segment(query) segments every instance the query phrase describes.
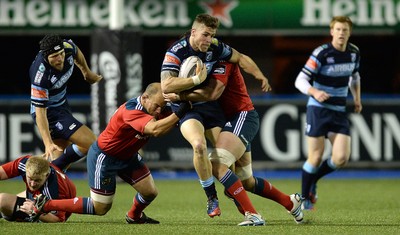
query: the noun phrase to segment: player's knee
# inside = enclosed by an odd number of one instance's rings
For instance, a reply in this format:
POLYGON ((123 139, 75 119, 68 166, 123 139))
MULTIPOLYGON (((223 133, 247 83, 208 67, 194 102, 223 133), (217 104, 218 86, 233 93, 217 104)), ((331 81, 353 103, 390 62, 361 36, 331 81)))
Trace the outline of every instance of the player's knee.
POLYGON ((149 190, 148 190, 145 192, 143 192, 141 193, 144 199, 147 200, 151 200, 151 201, 155 199, 158 195, 158 191, 157 188, 153 188, 149 190))
POLYGON ((114 194, 112 195, 104 195, 98 194, 92 191, 90 191, 90 195, 92 199, 95 213, 97 215, 105 215, 111 208, 114 196, 114 194))
POLYGON ((207 150, 207 147, 205 142, 199 141, 194 141, 196 142, 192 144, 193 150, 195 154, 195 156, 202 157, 206 154, 207 150))
POLYGON ((345 166, 348 162, 348 157, 344 156, 342 157, 341 157, 333 159, 333 162, 337 168, 341 168, 345 166))
POLYGON ((111 208, 112 204, 106 204, 94 202, 94 207, 95 215, 99 215, 101 216, 106 214, 111 208))

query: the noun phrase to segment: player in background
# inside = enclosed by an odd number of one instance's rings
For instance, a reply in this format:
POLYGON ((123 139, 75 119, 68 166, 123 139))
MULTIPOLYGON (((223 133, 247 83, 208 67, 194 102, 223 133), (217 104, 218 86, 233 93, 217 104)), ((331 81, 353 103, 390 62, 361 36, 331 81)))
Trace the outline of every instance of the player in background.
POLYGON ((111 208, 116 189, 116 176, 118 176, 133 187, 137 192, 133 199, 133 204, 127 213, 125 218, 128 224, 141 224, 145 223, 158 224, 158 221, 146 216, 143 211, 156 197, 158 193, 157 189, 150 171, 143 161, 138 152, 148 141, 151 136, 159 136, 169 132, 191 107, 190 102, 182 102, 177 110, 173 113, 163 108, 167 105, 163 97, 160 83, 151 83, 146 89, 144 93, 140 96, 129 100, 118 108, 110 120, 105 130, 101 133, 96 141, 90 147, 87 158, 87 163, 90 191, 90 197, 77 197, 67 200, 43 200, 42 207, 33 209, 39 213, 55 210, 83 214, 105 215, 111 208))
POLYGON ((237 194, 233 193, 239 188, 235 184, 242 185, 236 182, 240 180, 246 190, 262 197, 270 199, 285 207, 287 211, 293 215, 296 222, 300 224, 303 220, 303 214, 301 208, 301 198, 299 194, 286 195, 273 186, 270 182, 262 178, 253 176, 252 168, 251 143, 259 128, 259 116, 253 105, 240 70, 239 65, 221 61, 214 68, 209 81, 208 86, 192 91, 184 91, 178 94, 166 94, 165 97, 174 100, 188 100, 193 101, 218 100, 226 118, 226 123, 218 137, 214 151, 209 155, 212 163, 213 175, 225 186, 225 194, 233 200, 241 213, 246 216, 245 221, 238 225, 252 225, 257 222, 254 217, 257 213, 248 198, 242 196, 243 192, 237 194), (228 169, 233 166, 235 172, 228 169), (252 213, 252 216, 247 214, 248 212, 252 213))
POLYGON ((346 165, 350 156, 350 137, 349 124, 346 111, 346 103, 349 87, 353 97, 356 113, 360 113, 362 109, 361 98, 360 76, 359 74, 360 54, 359 50, 355 45, 348 42, 352 29, 352 22, 350 18, 346 16, 334 16, 330 23, 330 33, 332 37, 332 41, 316 48, 297 77, 295 83, 296 88, 309 97, 307 105, 306 130, 308 149, 308 158, 302 168, 302 195, 304 198, 303 207, 308 210, 312 210, 317 199, 316 186, 317 181, 326 175, 346 165), (324 149, 325 138, 328 138, 332 145, 332 156, 328 159, 322 161, 324 149), (310 81, 313 81, 311 86, 310 81))
POLYGON ((35 222, 39 221, 44 222, 64 222, 70 217, 71 213, 60 211, 53 211, 39 216, 32 220, 32 207, 39 206, 44 194, 47 198, 56 199, 68 199, 76 197, 76 187, 68 177, 62 171, 62 166, 58 167, 49 162, 41 156, 33 156, 27 155, 10 162, 4 164, 0 166, 0 180, 5 180, 20 176, 26 185, 25 197, 7 193, 0 193, 0 215, 8 221, 27 222, 35 222))
MULTIPOLYGON (((67 155, 67 159, 71 162, 75 162, 85 156, 90 146, 96 139, 94 133, 85 125, 72 116, 70 107, 67 100, 67 84, 72 74, 75 65, 80 69, 86 82, 92 84, 101 80, 102 76, 94 73, 89 69, 84 56, 78 47, 70 40, 63 39, 58 35, 47 35, 39 42, 40 50, 35 59, 30 67, 29 74, 31 82, 31 114, 37 126, 43 141, 45 148, 45 155, 50 161, 54 160, 62 154, 67 155)), ((56 160, 55 165, 59 160, 56 160)))
MULTIPOLYGON (((179 40, 173 43, 167 51, 165 55, 161 70, 161 79, 162 89, 164 93, 179 93, 183 91, 192 89, 200 84, 205 80, 213 65, 219 60, 225 60, 239 64, 242 69, 253 76, 261 82, 261 87, 263 91, 269 91, 270 87, 267 79, 260 70, 253 60, 249 57, 241 53, 215 38, 216 33, 219 26, 219 22, 217 18, 206 14, 198 14, 195 19, 190 31, 179 40), (186 78, 179 77, 180 66, 186 58, 193 55, 198 56, 204 63, 207 71, 201 70, 197 71, 196 75, 192 77, 186 78)), ((213 176, 211 163, 208 158, 206 137, 214 144, 224 123, 224 118, 218 103, 214 101, 209 102, 197 102, 193 104, 193 109, 179 122, 182 135, 189 142, 193 149, 193 163, 201 184, 207 196, 207 213, 210 217, 219 216, 221 213, 213 176)), ((172 109, 176 108, 179 103, 172 103, 172 109)))

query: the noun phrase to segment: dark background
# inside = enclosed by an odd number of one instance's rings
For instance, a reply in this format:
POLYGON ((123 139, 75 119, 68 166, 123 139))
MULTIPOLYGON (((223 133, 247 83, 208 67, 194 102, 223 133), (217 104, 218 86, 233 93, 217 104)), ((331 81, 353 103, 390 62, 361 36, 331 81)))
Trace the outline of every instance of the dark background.
MULTIPOLYGON (((328 36, 222 36, 218 38, 243 53, 248 55, 254 59, 260 68, 269 79, 273 89, 272 94, 282 95, 291 94, 300 94, 294 86, 294 80, 314 48, 332 39, 328 36)), ((400 88, 400 35, 353 35, 349 40, 359 47, 361 52, 361 66, 362 94, 397 94, 400 88)), ((0 95, 30 95, 30 85, 28 73, 29 67, 40 48, 38 44, 43 35, 16 35, 6 36, 2 35, 0 39, 3 54, 1 64, 0 95)), ((143 36, 142 54, 143 58, 143 87, 152 82, 159 81, 160 69, 164 54, 169 45, 179 38, 170 36, 153 36, 143 36)), ((83 81, 80 71, 76 68, 70 81, 68 90, 68 94, 85 95, 90 94, 90 86, 83 81)), ((62 35, 63 37, 72 39, 83 52, 90 67, 91 37, 84 35, 62 35)), ((255 95, 259 94, 258 84, 252 81, 252 76, 245 75, 250 94, 255 95)))

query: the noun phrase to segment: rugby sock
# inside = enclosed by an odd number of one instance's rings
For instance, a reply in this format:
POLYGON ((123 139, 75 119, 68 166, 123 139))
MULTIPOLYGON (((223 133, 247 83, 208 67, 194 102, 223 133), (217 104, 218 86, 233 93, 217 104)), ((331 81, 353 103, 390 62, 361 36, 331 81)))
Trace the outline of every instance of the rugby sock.
POLYGON ((213 176, 211 176, 211 177, 204 181, 202 180, 200 180, 200 183, 205 191, 207 198, 217 198, 217 194, 216 190, 213 176))
POLYGON ((131 208, 128 212, 128 216, 134 220, 136 220, 140 219, 143 211, 153 200, 145 200, 142 196, 141 194, 137 193, 135 197, 134 196, 133 204, 131 208))
POLYGON ((321 178, 326 175, 329 174, 334 171, 338 168, 333 162, 331 158, 329 159, 324 160, 318 169, 317 173, 316 171, 315 183, 321 178))
POLYGON ((232 171, 228 169, 225 175, 219 180, 223 185, 225 189, 229 194, 236 201, 235 203, 239 204, 241 208, 242 208, 244 212, 248 211, 252 213, 257 213, 256 209, 255 209, 250 200, 240 180, 232 171))
POLYGON ((292 209, 293 205, 293 204, 290 199, 290 196, 283 193, 273 186, 271 183, 264 179, 258 177, 254 177, 255 181, 255 183, 254 192, 251 192, 262 197, 270 199, 280 204, 290 211, 292 209))
POLYGON ((95 214, 93 202, 91 198, 89 197, 76 197, 72 199, 60 199, 50 200, 44 205, 43 209, 45 212, 56 211, 63 211, 72 213, 85 214, 91 214, 91 215, 95 214))
POLYGON ((302 195, 303 197, 308 199, 311 186, 315 181, 316 173, 318 169, 307 162, 306 161, 303 165, 302 172, 302 195))
POLYGON ((80 152, 78 148, 75 144, 71 144, 64 150, 63 154, 56 159, 52 161, 52 164, 56 165, 58 167, 63 170, 66 170, 69 166, 70 164, 79 160, 85 156, 84 154, 80 152))

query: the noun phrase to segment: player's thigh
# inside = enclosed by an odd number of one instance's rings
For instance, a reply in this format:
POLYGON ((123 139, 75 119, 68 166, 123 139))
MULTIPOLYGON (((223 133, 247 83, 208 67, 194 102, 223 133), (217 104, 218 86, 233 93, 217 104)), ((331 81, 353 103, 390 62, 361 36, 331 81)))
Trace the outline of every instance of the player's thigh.
POLYGON ((14 213, 13 212, 17 198, 17 196, 13 194, 4 193, 0 193, 0 204, 1 212, 6 215, 9 216, 10 216, 14 213))
POLYGON ((76 132, 71 135, 69 140, 77 145, 78 147, 88 150, 90 146, 96 139, 96 137, 92 130, 87 127, 86 125, 82 125, 76 132))
POLYGON ((193 145, 195 143, 202 142, 202 144, 206 144, 205 141, 205 136, 204 134, 205 130, 203 124, 199 121, 195 119, 189 119, 182 123, 180 129, 183 136, 189 143, 193 145))
POLYGON ((244 153, 246 149, 245 145, 243 143, 239 137, 232 133, 227 131, 222 131, 224 132, 221 132, 217 140, 216 146, 214 146, 218 149, 219 148, 226 150, 235 156, 236 160, 238 160, 244 153))
POLYGON ((68 140, 62 139, 54 139, 53 142, 62 149, 64 150, 65 148, 71 144, 72 143, 68 140))
POLYGON ((221 131, 221 127, 214 127, 209 129, 208 128, 205 132, 205 135, 206 137, 210 142, 213 146, 214 148, 216 145, 216 143, 219 135, 221 131))

